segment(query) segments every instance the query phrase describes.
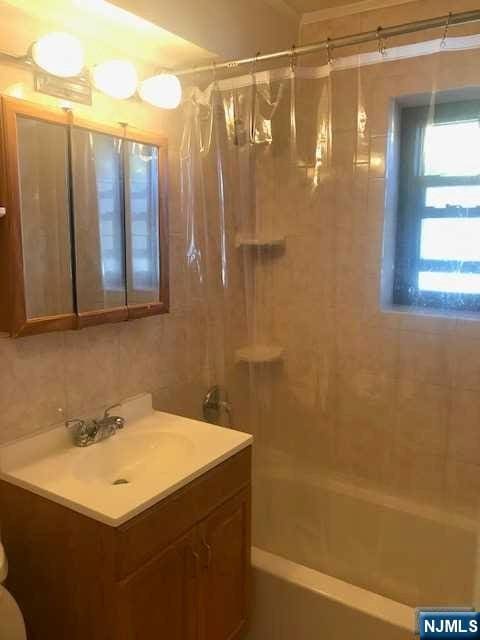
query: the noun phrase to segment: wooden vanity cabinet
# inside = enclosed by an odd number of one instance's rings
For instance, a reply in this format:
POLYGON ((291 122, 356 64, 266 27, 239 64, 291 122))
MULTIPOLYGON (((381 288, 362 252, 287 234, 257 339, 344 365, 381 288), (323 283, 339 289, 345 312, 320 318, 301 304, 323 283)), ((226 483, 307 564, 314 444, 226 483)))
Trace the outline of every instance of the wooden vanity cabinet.
POLYGON ((9 561, 10 571, 7 585, 18 602, 25 616, 29 640, 184 640, 239 640, 247 630, 249 618, 250 554, 250 484, 251 464, 250 446, 159 503, 118 528, 108 526, 7 482, 0 481, 0 509, 2 516, 2 535, 9 561))
POLYGON ((199 567, 195 531, 193 530, 158 555, 119 585, 117 598, 119 619, 119 640, 133 640, 147 638, 167 637, 171 640, 193 640, 198 638, 198 589, 199 567))
POLYGON ((212 513, 199 527, 202 556, 201 586, 200 593, 201 598, 199 611, 201 632, 198 640, 220 640, 237 638, 246 626, 248 617, 248 577, 249 567, 245 560, 245 556, 248 551, 244 546, 248 537, 250 501, 248 492, 242 492, 212 513))

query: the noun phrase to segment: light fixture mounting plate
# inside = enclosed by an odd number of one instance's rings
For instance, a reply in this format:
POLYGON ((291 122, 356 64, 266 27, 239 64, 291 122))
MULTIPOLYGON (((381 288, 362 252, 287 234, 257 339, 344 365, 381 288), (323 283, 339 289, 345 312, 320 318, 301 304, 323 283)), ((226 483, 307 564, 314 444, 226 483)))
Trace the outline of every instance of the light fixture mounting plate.
POLYGON ((92 89, 87 79, 83 78, 61 78, 36 70, 34 76, 34 86, 36 91, 66 100, 88 105, 92 105, 92 89))

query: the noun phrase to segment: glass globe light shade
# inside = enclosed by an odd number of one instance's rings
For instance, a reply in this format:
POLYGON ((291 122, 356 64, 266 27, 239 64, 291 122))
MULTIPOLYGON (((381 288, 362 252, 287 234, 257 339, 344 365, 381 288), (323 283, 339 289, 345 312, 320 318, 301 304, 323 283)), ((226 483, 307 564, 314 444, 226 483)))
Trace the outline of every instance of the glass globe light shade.
POLYGON ((182 88, 178 77, 172 74, 167 73, 163 73, 144 80, 141 84, 139 90, 140 97, 146 102, 154 106, 166 109, 175 109, 180 104, 182 96, 182 88))
POLYGON ((80 74, 84 66, 84 51, 81 43, 76 37, 66 33, 58 32, 54 32, 46 35, 33 44, 32 51, 32 57, 36 65, 45 71, 53 75, 60 77, 72 77, 80 74))
POLYGON ((96 88, 110 97, 118 99, 127 99, 131 97, 135 94, 138 83, 138 76, 135 67, 131 62, 122 60, 110 60, 95 66, 92 72, 93 81, 96 88))

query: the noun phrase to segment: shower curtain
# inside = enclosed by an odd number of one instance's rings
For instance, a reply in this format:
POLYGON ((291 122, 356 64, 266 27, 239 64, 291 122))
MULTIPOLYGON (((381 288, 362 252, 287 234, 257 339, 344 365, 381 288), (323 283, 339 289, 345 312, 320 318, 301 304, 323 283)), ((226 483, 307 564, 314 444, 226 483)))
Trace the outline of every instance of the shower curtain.
POLYGON ((184 129, 181 153, 182 206, 187 218, 189 295, 206 320, 208 331, 208 380, 221 386, 233 408, 232 426, 252 432, 255 439, 253 481, 253 545, 410 605, 470 605, 478 595, 477 548, 480 467, 455 445, 451 382, 445 375, 445 344, 457 319, 407 314, 390 309, 398 158, 397 105, 420 99, 433 111, 442 92, 477 86, 480 61, 478 35, 370 50, 325 61, 324 56, 297 61, 294 57, 285 68, 257 71, 188 89, 184 106, 184 129))

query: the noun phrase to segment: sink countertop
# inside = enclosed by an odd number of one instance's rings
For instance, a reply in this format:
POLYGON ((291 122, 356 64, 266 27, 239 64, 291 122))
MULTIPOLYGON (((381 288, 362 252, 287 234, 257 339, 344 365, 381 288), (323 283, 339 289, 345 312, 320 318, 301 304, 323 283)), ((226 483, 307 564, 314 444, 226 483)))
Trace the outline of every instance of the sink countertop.
POLYGON ((41 434, 0 447, 0 478, 45 497, 108 525, 117 527, 160 501, 251 444, 253 436, 241 432, 153 410, 151 394, 144 394, 125 402, 113 412, 126 418, 126 427, 110 438, 88 447, 82 448, 73 445, 72 438, 63 425, 41 434))

